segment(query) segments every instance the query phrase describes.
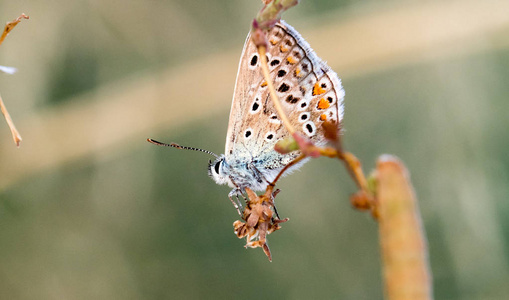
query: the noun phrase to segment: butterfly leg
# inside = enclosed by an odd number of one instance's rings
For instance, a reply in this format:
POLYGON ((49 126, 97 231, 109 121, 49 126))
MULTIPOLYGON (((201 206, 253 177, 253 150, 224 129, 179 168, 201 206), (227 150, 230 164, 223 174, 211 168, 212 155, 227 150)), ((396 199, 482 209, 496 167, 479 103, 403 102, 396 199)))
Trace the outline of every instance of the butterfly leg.
POLYGON ((265 178, 263 174, 258 170, 254 164, 255 163, 249 163, 248 162, 247 167, 253 171, 253 174, 257 182, 261 184, 262 183, 265 181, 265 182, 269 183, 265 178))
POLYGON ((273 206, 275 214, 278 219, 281 219, 278 213, 275 203, 274 204, 273 206))
POLYGON ((241 216, 242 218, 242 213, 241 211, 243 208, 241 203, 238 197, 239 193, 239 190, 235 189, 233 189, 228 195, 229 198, 231 202, 237 211, 240 217, 241 216), (235 197, 236 197, 236 201, 232 198, 235 197))
POLYGON ((242 197, 243 201, 243 203, 247 203, 248 202, 248 198, 246 198, 246 196, 239 190, 237 194, 238 197, 240 195, 242 197))
POLYGON ((273 206, 274 212, 277 217, 280 220, 281 219, 278 213, 275 203, 275 199, 276 195, 280 192, 280 189, 276 189, 273 193, 272 195, 273 199, 273 206))
POLYGON ((245 203, 245 199, 243 195, 240 191, 237 191, 236 196, 235 194, 237 202, 237 203, 240 208, 243 209, 243 207, 242 202, 240 198, 241 197, 244 199, 244 203, 245 203), (239 194, 240 196, 239 198, 239 194))

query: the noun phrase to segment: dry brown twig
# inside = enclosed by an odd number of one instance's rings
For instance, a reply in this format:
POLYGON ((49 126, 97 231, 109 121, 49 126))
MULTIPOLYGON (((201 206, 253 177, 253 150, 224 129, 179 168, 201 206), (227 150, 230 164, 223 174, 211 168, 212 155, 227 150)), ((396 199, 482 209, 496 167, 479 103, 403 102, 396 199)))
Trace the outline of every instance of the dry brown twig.
POLYGON ((7 22, 2 35, 0 38, 0 45, 1 45, 6 37, 10 32, 17 24, 21 22, 22 19, 29 19, 29 16, 28 16, 23 13, 19 16, 19 17, 14 20, 10 22, 7 22))
MULTIPOLYGON (((13 122, 0 95, 0 107, 1 111, 4 116, 9 127, 14 141, 18 148, 22 139, 13 122)), ((10 32, 17 24, 21 22, 22 19, 29 19, 29 17, 23 13, 19 17, 12 21, 7 23, 4 29, 3 33, 0 37, 0 46, 10 32)))
POLYGON ((426 240, 414 191, 411 184, 408 172, 403 163, 395 157, 388 155, 383 155, 378 158, 376 169, 373 175, 376 187, 376 195, 379 211, 379 231, 386 299, 401 300, 407 299, 420 300, 432 299, 432 282, 428 259, 426 240))
POLYGON ((22 140, 22 138, 16 128, 6 108, 1 96, 0 97, 0 109, 10 129, 14 142, 15 143, 17 147, 19 147, 22 140))

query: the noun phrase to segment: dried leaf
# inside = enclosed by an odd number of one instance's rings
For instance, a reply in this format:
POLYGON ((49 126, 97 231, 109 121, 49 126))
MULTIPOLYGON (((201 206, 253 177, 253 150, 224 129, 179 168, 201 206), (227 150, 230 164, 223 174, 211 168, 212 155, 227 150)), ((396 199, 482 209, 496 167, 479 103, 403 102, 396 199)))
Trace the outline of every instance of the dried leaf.
POLYGON ((28 16, 23 13, 19 16, 19 17, 12 21, 7 23, 5 27, 2 35, 0 38, 0 45, 1 45, 5 38, 16 25, 21 22, 22 19, 29 19, 29 16, 28 16))
POLYGON ((332 122, 331 122, 327 120, 323 122, 322 126, 324 130, 324 135, 326 139, 334 143, 339 142, 339 138, 340 126, 338 126, 338 123, 332 122))
POLYGON ((278 153, 285 154, 298 150, 299 150, 299 147, 296 141, 292 137, 288 137, 288 138, 280 140, 277 142, 274 148, 278 153))

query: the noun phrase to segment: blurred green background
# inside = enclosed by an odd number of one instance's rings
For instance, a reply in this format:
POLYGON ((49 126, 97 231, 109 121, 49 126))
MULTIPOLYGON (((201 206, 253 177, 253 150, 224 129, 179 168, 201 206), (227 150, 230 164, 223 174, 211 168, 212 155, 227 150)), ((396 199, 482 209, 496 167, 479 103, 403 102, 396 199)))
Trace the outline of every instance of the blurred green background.
MULTIPOLYGON (((0 92, 24 140, 16 150, 5 122, 0 122, 0 299, 379 299, 383 298, 377 225, 369 216, 351 209, 348 196, 356 190, 341 164, 323 158, 311 161, 279 184, 278 211, 291 220, 268 238, 274 259, 271 264, 260 249, 243 249, 244 241, 234 237, 232 223, 238 218, 227 197, 228 188, 215 185, 206 175, 206 154, 159 148, 144 141, 149 137, 222 152, 239 56, 252 19, 261 6, 260 0, 126 1, 17 1, 0 2, 0 22, 11 21, 23 12, 31 16, 16 27, 0 48, 0 64, 19 68, 15 75, 0 74, 0 92)), ((416 191, 428 239, 436 299, 507 299, 509 295, 509 112, 509 3, 505 1, 346 1, 305 1, 285 14, 283 19, 292 24, 341 77, 345 88, 345 147, 360 158, 369 172, 379 155, 387 152, 398 156, 408 165, 416 191)))

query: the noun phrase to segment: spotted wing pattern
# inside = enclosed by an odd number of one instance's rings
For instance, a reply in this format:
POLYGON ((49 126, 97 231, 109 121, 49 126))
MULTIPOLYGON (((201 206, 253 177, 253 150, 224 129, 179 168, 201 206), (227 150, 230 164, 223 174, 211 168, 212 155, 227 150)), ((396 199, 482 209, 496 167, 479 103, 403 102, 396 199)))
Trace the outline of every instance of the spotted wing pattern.
MULTIPOLYGON (((338 123, 342 120, 344 91, 339 78, 315 53, 297 31, 281 20, 267 35, 268 43, 267 56, 270 74, 279 98, 286 113, 294 128, 307 136, 318 145, 323 145, 325 141, 322 127, 322 123, 326 120, 338 123)), ((299 154, 295 152, 282 156, 274 152, 274 146, 277 141, 288 136, 288 132, 283 125, 270 98, 268 88, 261 71, 259 54, 249 34, 241 56, 231 110, 226 143, 225 155, 227 161, 233 157, 237 159, 256 159, 260 157, 279 157, 271 162, 267 162, 268 168, 281 168, 299 154)))

